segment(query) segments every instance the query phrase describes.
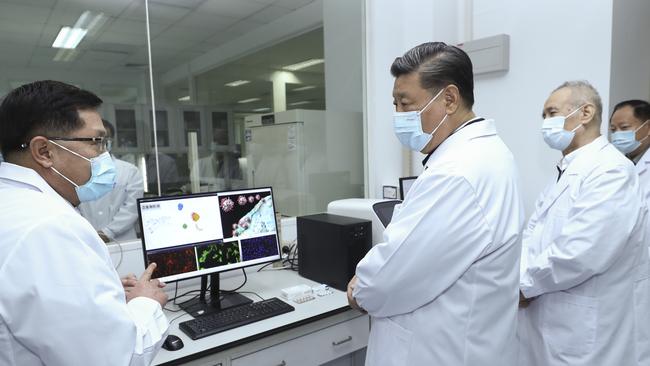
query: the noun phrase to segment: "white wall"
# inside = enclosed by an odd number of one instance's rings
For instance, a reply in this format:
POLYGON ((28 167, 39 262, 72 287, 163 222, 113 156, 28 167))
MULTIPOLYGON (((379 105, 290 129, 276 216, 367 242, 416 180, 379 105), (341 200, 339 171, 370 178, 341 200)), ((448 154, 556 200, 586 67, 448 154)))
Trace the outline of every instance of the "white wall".
POLYGON ((435 2, 428 0, 403 0, 398 3, 386 0, 366 0, 365 5, 366 42, 365 49, 366 68, 365 73, 365 83, 366 105, 364 114, 367 138, 367 198, 382 198, 382 185, 398 185, 398 177, 405 175, 403 168, 403 151, 399 142, 394 135, 392 125, 392 115, 394 111, 392 96, 393 79, 390 73, 390 66, 395 58, 414 46, 432 39, 434 29, 431 20, 435 2))
POLYGON ((650 1, 644 0, 614 0, 613 15, 612 55, 610 99, 610 110, 620 101, 631 99, 637 99, 650 100, 650 22, 648 18, 650 14, 650 1))
POLYGON ((513 0, 474 0, 474 38, 480 38, 502 33, 510 34, 510 70, 504 74, 478 76, 475 80, 475 111, 482 116, 495 119, 499 133, 515 156, 521 176, 526 212, 530 216, 536 196, 556 173, 555 165, 561 157, 561 153, 548 148, 540 135, 542 105, 552 90, 566 80, 585 79, 592 83, 600 93, 607 113, 609 102, 609 81, 610 69, 612 0, 582 1, 549 0, 542 2, 525 2, 513 0))
POLYGON ((323 22, 324 42, 326 110, 341 112, 361 112, 363 107, 362 96, 362 43, 363 37, 361 20, 362 16, 363 0, 328 0, 323 2, 323 22))
MULTIPOLYGON (((498 131, 515 156, 520 170, 527 214, 531 214, 534 201, 543 187, 555 173, 555 165, 562 155, 546 146, 540 132, 542 107, 551 90, 566 80, 587 79, 599 90, 606 110, 609 103, 612 14, 612 0, 576 1, 549 0, 542 2, 527 2, 512 0, 473 0, 472 22, 471 27, 474 39, 505 33, 510 35, 510 70, 505 73, 480 75, 475 78, 475 110, 479 116, 496 119, 498 131)), ((464 40, 463 27, 458 23, 464 19, 464 7, 457 2, 445 0, 423 1, 408 1, 398 7, 383 1, 368 1, 367 21, 368 43, 367 75, 369 146, 369 180, 374 192, 380 192, 382 182, 394 181, 401 172, 400 148, 390 126, 392 77, 388 74, 388 67, 394 58, 420 42, 437 40, 455 43, 464 40)), ((422 170, 415 164, 422 157, 413 156, 413 172, 422 170)))

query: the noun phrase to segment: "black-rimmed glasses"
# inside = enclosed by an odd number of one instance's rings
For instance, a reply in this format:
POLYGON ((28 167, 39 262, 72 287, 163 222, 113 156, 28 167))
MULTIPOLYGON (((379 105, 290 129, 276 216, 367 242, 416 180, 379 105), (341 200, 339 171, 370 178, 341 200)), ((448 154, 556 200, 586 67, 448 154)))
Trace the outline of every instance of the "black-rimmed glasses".
POLYGON ((112 139, 108 137, 47 137, 51 140, 66 141, 86 141, 91 142, 94 144, 99 145, 101 152, 107 151, 111 152, 110 151, 112 147, 112 139))

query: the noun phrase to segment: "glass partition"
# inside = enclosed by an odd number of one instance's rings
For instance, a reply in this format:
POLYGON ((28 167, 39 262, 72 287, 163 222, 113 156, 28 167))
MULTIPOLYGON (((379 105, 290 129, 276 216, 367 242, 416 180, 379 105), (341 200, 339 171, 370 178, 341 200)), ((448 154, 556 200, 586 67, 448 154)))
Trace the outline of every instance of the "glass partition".
MULTIPOLYGON (((167 1, 151 0, 149 6, 152 59, 148 59, 145 0, 96 0, 18 1, 0 0, 0 22, 4 31, 0 33, 0 95, 25 83, 43 79, 60 80, 92 91, 105 101, 99 112, 114 127, 112 153, 122 170, 112 197, 82 205, 81 211, 108 240, 136 239, 135 200, 140 197, 266 186, 274 187, 279 213, 292 216, 324 211, 331 200, 363 196, 363 147, 361 105, 361 67, 352 67, 350 72, 340 74, 342 59, 356 60, 354 65, 361 65, 361 46, 351 53, 327 46, 335 29, 324 18, 324 2, 308 0, 167 1), (76 40, 62 34, 67 44, 56 43, 61 34, 76 29, 83 30, 83 36, 76 40), (329 96, 360 101, 351 107, 343 107, 329 96), (152 65, 153 91, 150 86, 149 61, 152 65), (336 81, 345 75, 345 84, 336 81)), ((345 34, 350 39, 362 39, 360 34, 345 34)))

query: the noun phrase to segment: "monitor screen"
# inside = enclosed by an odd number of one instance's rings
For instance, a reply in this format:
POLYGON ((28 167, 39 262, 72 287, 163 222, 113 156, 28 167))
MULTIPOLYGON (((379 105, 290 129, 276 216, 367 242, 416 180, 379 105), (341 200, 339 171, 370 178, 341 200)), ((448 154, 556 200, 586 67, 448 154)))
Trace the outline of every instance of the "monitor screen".
POLYGON ((414 182, 417 178, 417 176, 412 176, 408 177, 403 177, 399 178, 399 183, 401 199, 404 200, 407 194, 414 182))
POLYGON ((154 262, 158 265, 153 276, 167 282, 264 263, 280 259, 280 250, 276 227, 275 212, 271 188, 253 189, 138 199, 139 222, 141 227, 145 267, 154 262))

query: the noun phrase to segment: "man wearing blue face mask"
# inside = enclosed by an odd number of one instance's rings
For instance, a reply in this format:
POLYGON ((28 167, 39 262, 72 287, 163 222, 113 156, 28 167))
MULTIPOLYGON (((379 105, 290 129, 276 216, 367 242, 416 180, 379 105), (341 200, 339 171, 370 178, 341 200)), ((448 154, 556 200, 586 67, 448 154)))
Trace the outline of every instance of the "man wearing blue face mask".
POLYGON ((579 366, 639 365, 640 355, 647 353, 648 341, 643 335, 648 328, 648 308, 640 310, 635 307, 648 299, 648 248, 643 242, 646 229, 645 221, 647 209, 633 164, 616 150, 600 133, 602 103, 596 90, 586 81, 565 82, 554 90, 546 101, 543 111, 542 136, 549 147, 562 152, 562 158, 549 184, 536 203, 534 212, 523 234, 521 263, 519 332, 520 352, 519 365, 536 366, 572 365, 579 366))
POLYGON ((395 79, 393 94, 396 111, 393 117, 394 130, 399 141, 411 150, 425 154, 424 171, 413 184, 401 206, 395 209, 391 223, 384 232, 384 242, 375 246, 359 263, 348 290, 349 305, 366 310, 372 319, 366 365, 427 365, 466 366, 485 365, 516 366, 516 327, 520 234, 524 218, 514 157, 497 134, 494 121, 476 117, 472 110, 474 101, 472 64, 467 54, 456 47, 436 42, 419 45, 395 60, 390 70, 395 79))
POLYGON ((90 224, 75 209, 80 203, 95 200, 110 192, 115 183, 115 167, 107 151, 108 140, 97 109, 102 101, 92 93, 64 83, 52 81, 39 81, 16 88, 6 96, 0 106, 0 148, 6 161, 0 164, 0 223, 0 317, 0 364, 9 366, 66 365, 149 365, 167 333, 168 323, 161 309, 168 299, 159 282, 150 278, 156 266, 151 265, 139 280, 131 278, 121 281, 114 269, 107 248, 90 224))
MULTIPOLYGON (((612 144, 635 164, 635 169, 639 177, 641 185, 645 192, 645 202, 650 208, 650 103, 642 100, 628 100, 619 103, 615 106, 610 120, 610 139, 612 144)), ((644 341, 639 348, 639 365, 650 365, 650 323, 646 323, 646 327, 638 327, 639 339, 644 341)), ((650 296, 637 304, 637 314, 644 315, 650 308, 650 296)), ((646 233, 646 246, 650 246, 650 231, 646 233)), ((647 216, 646 229, 650 230, 650 213, 647 216)))
MULTIPOLYGON (((136 166, 111 155, 112 161, 115 166, 116 177, 115 186, 109 193, 98 199, 87 202, 82 202, 78 207, 80 212, 94 227, 104 242, 136 239, 135 226, 138 218, 137 207, 137 199, 143 197, 144 188, 142 175, 136 166)), ((115 127, 108 121, 102 120, 108 138, 112 139, 115 135, 115 127)))

